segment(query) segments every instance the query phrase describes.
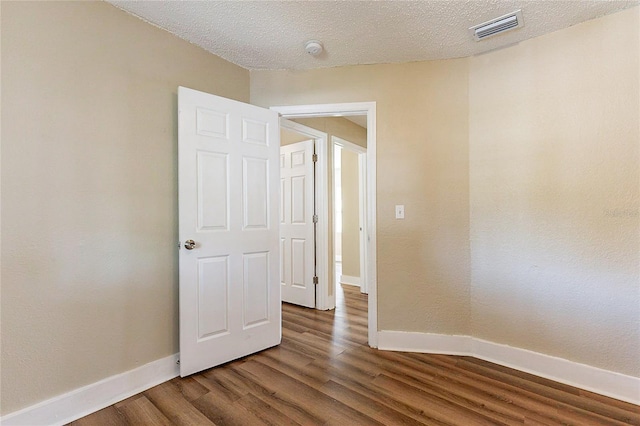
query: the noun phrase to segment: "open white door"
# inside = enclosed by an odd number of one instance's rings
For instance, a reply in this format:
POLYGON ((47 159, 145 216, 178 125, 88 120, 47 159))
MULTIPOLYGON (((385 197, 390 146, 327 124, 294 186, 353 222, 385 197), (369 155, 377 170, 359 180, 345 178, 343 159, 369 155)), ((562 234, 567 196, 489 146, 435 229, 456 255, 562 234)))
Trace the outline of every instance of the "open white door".
POLYGON ((315 243, 313 218, 314 214, 314 166, 313 162, 314 146, 314 140, 309 140, 280 147, 281 208, 280 219, 281 268, 280 272, 282 296, 283 301, 312 308, 316 308, 314 279, 315 273, 315 243))
POLYGON ((180 375, 185 376, 279 344, 281 339, 281 318, 279 264, 279 142, 279 125, 277 112, 181 87, 178 92, 179 126, 179 236, 181 246, 179 252, 180 340, 180 375))

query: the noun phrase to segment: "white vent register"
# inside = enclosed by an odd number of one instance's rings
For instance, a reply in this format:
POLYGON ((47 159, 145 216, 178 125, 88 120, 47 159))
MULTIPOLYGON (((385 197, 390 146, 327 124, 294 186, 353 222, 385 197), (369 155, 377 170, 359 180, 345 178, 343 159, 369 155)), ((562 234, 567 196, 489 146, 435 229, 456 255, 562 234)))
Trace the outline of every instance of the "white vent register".
POLYGON ((501 33, 519 28, 524 26, 524 22, 521 11, 520 9, 516 11, 469 28, 470 32, 476 41, 479 41, 484 39, 501 33))

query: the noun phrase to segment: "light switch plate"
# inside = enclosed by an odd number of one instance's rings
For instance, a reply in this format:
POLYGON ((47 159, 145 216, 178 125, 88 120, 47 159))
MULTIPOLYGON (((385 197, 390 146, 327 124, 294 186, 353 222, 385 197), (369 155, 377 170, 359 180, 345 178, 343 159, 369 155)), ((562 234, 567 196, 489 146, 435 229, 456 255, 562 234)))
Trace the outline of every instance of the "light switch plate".
POLYGON ((404 219, 405 215, 405 209, 404 205, 396 205, 395 208, 395 218, 398 219, 404 219))

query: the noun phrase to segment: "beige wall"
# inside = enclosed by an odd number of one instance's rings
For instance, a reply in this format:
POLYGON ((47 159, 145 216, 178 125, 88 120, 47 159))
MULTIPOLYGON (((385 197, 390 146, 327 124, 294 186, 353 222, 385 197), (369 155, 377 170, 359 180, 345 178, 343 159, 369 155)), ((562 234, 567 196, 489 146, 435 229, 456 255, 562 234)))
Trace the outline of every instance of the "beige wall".
POLYGON ((343 117, 318 117, 316 118, 297 118, 292 121, 294 121, 312 128, 319 130, 328 134, 330 144, 332 135, 343 139, 365 148, 367 143, 367 133, 365 128, 343 117))
POLYGON ((639 186, 640 174, 639 93, 640 11, 637 7, 470 59, 469 114, 472 266, 472 333, 478 337, 640 377, 640 361, 639 186))
POLYGON ((285 128, 281 128, 280 137, 280 145, 283 146, 293 144, 295 143, 309 140, 309 137, 305 135, 299 133, 285 128))
POLYGON ((377 101, 377 233, 378 297, 379 329, 417 331, 451 334, 469 334, 469 284, 470 280, 468 188, 468 59, 402 64, 345 67, 307 71, 252 71, 251 76, 251 102, 262 106, 371 101, 377 101), (406 204, 406 220, 394 220, 394 204, 406 204))
POLYGON ((343 148, 342 153, 341 180, 342 194, 342 230, 342 274, 353 277, 360 277, 360 262, 359 201, 359 176, 358 153, 343 148))
POLYGON ((2 360, 2 415, 12 411, 178 352, 177 253, 177 130, 176 119, 177 85, 181 85, 244 101, 249 99, 249 73, 103 2, 2 2, 2 39, 2 360))
POLYGON ((254 71, 251 75, 251 100, 258 105, 274 105, 377 101, 378 123, 378 289, 379 329, 469 335, 640 377, 640 312, 639 115, 639 8, 634 8, 469 59, 392 65, 358 66, 308 71, 254 71), (393 219, 393 204, 406 204, 406 221, 393 219))

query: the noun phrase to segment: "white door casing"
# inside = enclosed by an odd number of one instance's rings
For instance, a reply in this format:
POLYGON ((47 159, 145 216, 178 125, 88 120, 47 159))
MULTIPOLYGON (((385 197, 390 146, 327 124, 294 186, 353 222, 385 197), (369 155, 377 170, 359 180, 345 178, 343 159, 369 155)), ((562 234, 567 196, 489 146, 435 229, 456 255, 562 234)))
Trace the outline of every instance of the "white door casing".
POLYGON ((313 161, 314 147, 314 140, 309 140, 280 147, 281 208, 280 213, 281 288, 283 301, 312 308, 316 308, 314 279, 315 271, 315 244, 313 219, 314 213, 314 165, 313 161))
POLYGON ((360 239, 360 248, 359 252, 360 256, 361 285, 360 289, 361 293, 368 294, 368 281, 367 274, 368 256, 366 237, 369 232, 368 228, 366 211, 367 207, 367 187, 366 189, 367 176, 366 165, 367 167, 366 152, 358 154, 359 169, 359 207, 360 239))
POLYGON ((180 334, 180 375, 185 376, 279 344, 281 339, 281 321, 279 259, 279 122, 277 112, 181 87, 178 91, 179 129, 178 163, 179 169, 179 236, 181 246, 179 252, 180 334), (187 240, 195 240, 195 246, 191 251, 186 248, 187 240))
MULTIPOLYGON (((367 174, 366 170, 367 160, 367 149, 337 136, 331 136, 332 152, 334 151, 336 145, 341 147, 345 150, 352 151, 358 155, 358 204, 359 226, 360 230, 359 239, 359 257, 360 271, 359 276, 361 293, 368 294, 367 265, 368 261, 367 254, 367 245, 366 236, 369 233, 367 223, 367 190, 366 186, 367 182, 367 174)), ((334 197, 336 192, 334 187, 333 191, 334 197)))
MULTIPOLYGON (((377 347, 378 343, 377 298, 377 266, 376 249, 377 245, 376 196, 376 134, 376 102, 357 102, 349 103, 276 106, 272 106, 271 109, 277 111, 285 118, 304 118, 346 115, 367 115, 366 192, 366 221, 367 231, 365 235, 366 255, 366 276, 368 288, 368 342, 371 347, 377 347)), ((331 303, 335 304, 335 296, 326 294, 330 291, 328 287, 329 277, 325 281, 320 276, 319 303, 323 306, 328 306, 320 309, 330 309, 331 303), (324 282, 325 287, 321 288, 324 282)), ((318 248, 318 256, 323 266, 319 268, 319 274, 327 274, 329 260, 323 258, 329 242, 323 239, 323 233, 321 231, 317 242, 322 245, 322 249, 318 248)), ((329 199, 328 187, 324 184, 327 179, 318 177, 317 184, 323 188, 318 188, 319 200, 329 199)), ((323 157, 321 153, 318 164, 320 172, 326 169, 326 165, 322 166, 323 157)), ((328 235, 329 229, 325 226, 324 235, 328 235)), ((326 215, 330 214, 328 209, 324 208, 326 215)), ((326 155, 326 144, 323 151, 326 155)), ((320 217, 320 223, 324 220, 320 217)))

